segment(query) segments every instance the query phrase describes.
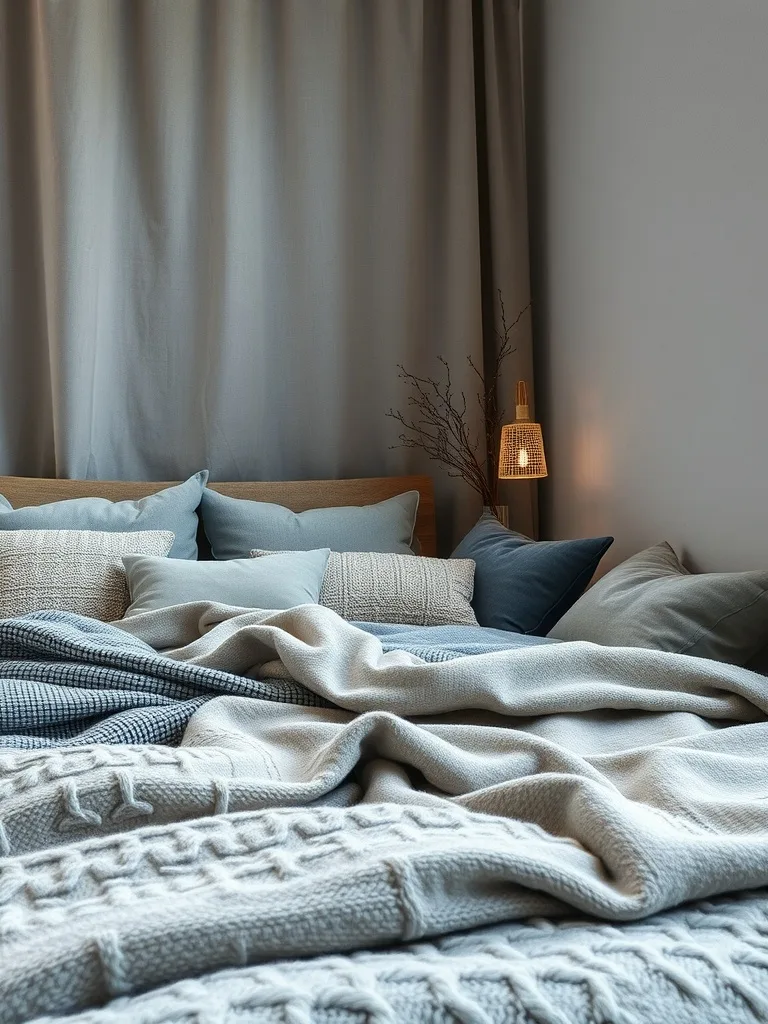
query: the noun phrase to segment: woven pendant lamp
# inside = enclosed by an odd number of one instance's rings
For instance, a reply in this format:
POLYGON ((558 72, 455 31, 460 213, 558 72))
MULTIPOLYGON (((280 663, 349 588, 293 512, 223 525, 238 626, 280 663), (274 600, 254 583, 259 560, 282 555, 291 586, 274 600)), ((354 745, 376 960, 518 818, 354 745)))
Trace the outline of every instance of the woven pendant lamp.
POLYGON ((543 478, 548 476, 541 427, 538 423, 530 422, 526 382, 519 380, 516 389, 516 421, 502 426, 498 471, 499 479, 532 479, 543 478))

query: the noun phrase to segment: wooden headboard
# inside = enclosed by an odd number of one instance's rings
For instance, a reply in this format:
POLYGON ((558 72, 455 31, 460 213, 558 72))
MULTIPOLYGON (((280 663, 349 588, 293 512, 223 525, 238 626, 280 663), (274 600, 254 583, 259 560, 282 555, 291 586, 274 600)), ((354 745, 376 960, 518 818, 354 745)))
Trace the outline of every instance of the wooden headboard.
MULTIPOLYGON (((435 510, 432 478, 425 475, 321 481, 256 482, 212 482, 208 487, 231 497, 277 503, 298 512, 311 508, 372 504, 409 490, 419 490, 420 498, 414 536, 420 541, 422 555, 434 556, 436 552, 435 510)), ((0 493, 16 508, 81 497, 102 497, 113 501, 138 499, 179 482, 142 482, 74 480, 0 476, 0 493)))

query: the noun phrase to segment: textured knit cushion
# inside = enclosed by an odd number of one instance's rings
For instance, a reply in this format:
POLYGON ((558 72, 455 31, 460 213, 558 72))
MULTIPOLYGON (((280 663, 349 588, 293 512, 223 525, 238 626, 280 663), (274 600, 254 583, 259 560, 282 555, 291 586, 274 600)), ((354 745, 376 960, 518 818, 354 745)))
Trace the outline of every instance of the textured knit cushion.
POLYGON ((562 640, 585 640, 604 645, 648 648, 708 658, 742 666, 763 646, 768 635, 768 570, 732 573, 691 574, 681 563, 669 544, 661 543, 637 554, 616 567, 593 586, 552 629, 549 636, 562 640))
POLYGON ((516 632, 544 636, 584 591, 603 555, 613 541, 611 537, 558 541, 536 541, 506 528, 491 514, 485 513, 453 552, 452 558, 472 558, 476 564, 473 606, 479 625, 516 632))
POLYGON ((196 537, 198 525, 197 511, 208 475, 208 471, 201 471, 184 482, 138 500, 111 501, 101 497, 88 497, 64 500, 52 503, 15 509, 4 499, 0 509, 0 530, 37 530, 44 529, 119 532, 148 531, 170 531, 176 536, 170 554, 172 558, 196 559, 197 555, 196 537))
POLYGON ((279 550, 308 550, 328 547, 336 551, 362 551, 410 553, 419 498, 418 491, 409 491, 373 505, 314 509, 298 513, 277 504, 230 498, 208 489, 203 493, 202 508, 203 525, 215 559, 246 558, 252 549, 279 550))
POLYGON ((306 552, 293 552, 268 560, 234 559, 223 562, 207 561, 193 562, 136 556, 128 556, 124 560, 132 600, 127 614, 131 616, 145 611, 198 601, 208 601, 244 608, 285 609, 308 603, 317 604, 329 555, 328 548, 306 552))
POLYGON ((20 530, 0 532, 0 618, 8 618, 44 609, 70 611, 104 621, 112 621, 122 617, 128 604, 128 592, 122 556, 130 552, 158 556, 167 555, 173 546, 174 534, 164 531, 108 532, 54 530, 20 530))
MULTIPOLYGON (((478 625, 471 605, 475 567, 471 560, 449 560, 411 555, 365 552, 331 552, 320 596, 320 603, 349 621, 408 624, 430 626, 453 625, 478 625)), ((252 557, 275 556, 273 552, 256 549, 251 552, 252 557)))

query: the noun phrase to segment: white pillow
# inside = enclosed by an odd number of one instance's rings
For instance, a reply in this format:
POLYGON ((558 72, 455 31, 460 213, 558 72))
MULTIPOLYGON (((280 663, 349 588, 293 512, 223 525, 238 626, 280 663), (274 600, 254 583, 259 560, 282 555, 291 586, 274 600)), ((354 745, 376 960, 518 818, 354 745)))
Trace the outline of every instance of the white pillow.
MULTIPOLYGON (((475 563, 472 559, 443 559, 412 555, 370 552, 337 552, 331 551, 319 599, 320 604, 330 608, 347 620, 432 626, 457 624, 478 625, 470 603, 473 594, 475 563)), ((279 553, 253 549, 250 557, 270 556, 279 553)))
POLYGON ((122 618, 128 605, 129 597, 122 556, 130 553, 163 556, 169 554, 176 536, 170 531, 111 532, 66 530, 0 530, 0 618, 9 618, 44 609, 65 610, 104 621, 111 621, 122 618))

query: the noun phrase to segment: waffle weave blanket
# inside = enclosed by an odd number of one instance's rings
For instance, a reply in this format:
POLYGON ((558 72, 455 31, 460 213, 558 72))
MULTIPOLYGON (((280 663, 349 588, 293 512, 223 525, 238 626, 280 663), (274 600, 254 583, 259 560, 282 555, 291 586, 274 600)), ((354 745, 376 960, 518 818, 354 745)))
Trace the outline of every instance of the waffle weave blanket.
MULTIPOLYGON (((135 743, 178 744, 194 711, 211 698, 225 693, 310 705, 323 702, 302 685, 247 679, 225 672, 182 664, 171 664, 148 645, 113 626, 65 612, 49 611, 0 622, 0 746, 28 749, 61 745, 135 743)), ((470 626, 423 627, 370 624, 361 627, 379 637, 385 650, 403 649, 431 662, 552 641, 470 626)))

